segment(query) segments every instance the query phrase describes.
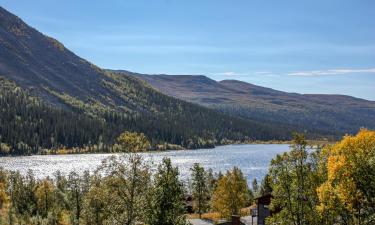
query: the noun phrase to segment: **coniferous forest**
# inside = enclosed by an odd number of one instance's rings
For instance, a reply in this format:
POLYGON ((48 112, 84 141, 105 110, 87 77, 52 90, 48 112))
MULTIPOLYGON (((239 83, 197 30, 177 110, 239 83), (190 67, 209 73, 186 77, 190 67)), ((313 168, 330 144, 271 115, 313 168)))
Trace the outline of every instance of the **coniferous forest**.
POLYGON ((96 152, 112 152, 114 143, 119 134, 126 130, 139 132, 143 132, 151 141, 154 149, 157 144, 169 143, 188 148, 212 147, 218 144, 230 143, 234 141, 267 140, 273 139, 280 140, 287 139, 289 134, 281 129, 268 132, 272 129, 254 123, 250 123, 241 119, 225 116, 212 110, 205 109, 191 104, 191 108, 186 107, 183 102, 180 106, 179 101, 163 95, 155 96, 153 100, 170 107, 185 107, 180 109, 181 113, 169 113, 161 117, 151 114, 131 115, 109 110, 104 110, 95 115, 82 112, 79 108, 68 109, 53 107, 45 103, 38 98, 32 96, 26 91, 7 80, 2 78, 0 93, 0 106, 2 110, 0 114, 1 155, 11 154, 15 155, 49 153, 56 153, 62 149, 69 149, 71 153, 96 152), (167 101, 172 101, 172 105, 167 101))

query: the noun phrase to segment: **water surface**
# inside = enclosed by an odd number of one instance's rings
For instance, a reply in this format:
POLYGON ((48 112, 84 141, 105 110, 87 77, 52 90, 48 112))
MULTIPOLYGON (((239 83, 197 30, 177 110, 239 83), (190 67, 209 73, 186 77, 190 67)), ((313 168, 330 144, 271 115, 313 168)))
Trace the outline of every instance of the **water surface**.
MULTIPOLYGON (((255 178, 261 180, 267 172, 270 160, 280 153, 288 151, 289 146, 284 144, 252 144, 248 145, 232 145, 220 146, 213 149, 183 150, 146 153, 140 153, 147 159, 153 161, 155 165, 161 161, 165 157, 171 158, 173 165, 178 166, 182 178, 185 182, 190 175, 190 169, 194 163, 199 163, 206 168, 212 168, 214 172, 225 171, 236 166, 242 170, 249 183, 255 178)), ((81 173, 86 170, 93 171, 100 165, 102 160, 112 155, 119 155, 117 154, 78 154, 76 155, 43 155, 12 157, 0 157, 0 166, 8 170, 18 170, 24 175, 30 168, 38 178, 43 178, 47 176, 52 176, 55 171, 59 170, 65 174, 74 171, 81 173)))

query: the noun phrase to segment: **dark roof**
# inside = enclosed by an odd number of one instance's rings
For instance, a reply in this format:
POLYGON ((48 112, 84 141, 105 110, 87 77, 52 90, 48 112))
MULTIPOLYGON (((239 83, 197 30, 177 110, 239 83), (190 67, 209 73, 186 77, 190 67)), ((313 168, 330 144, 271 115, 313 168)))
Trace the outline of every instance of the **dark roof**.
POLYGON ((266 194, 255 198, 255 200, 259 199, 268 198, 273 198, 272 194, 266 194))
POLYGON ((269 205, 271 201, 271 197, 272 198, 274 197, 270 194, 267 194, 256 198, 255 199, 258 205, 259 204, 269 205))

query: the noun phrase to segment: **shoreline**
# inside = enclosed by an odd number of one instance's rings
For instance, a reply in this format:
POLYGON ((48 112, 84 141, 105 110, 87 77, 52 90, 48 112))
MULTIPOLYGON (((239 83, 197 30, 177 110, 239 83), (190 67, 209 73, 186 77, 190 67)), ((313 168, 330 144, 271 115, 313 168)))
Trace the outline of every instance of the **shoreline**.
MULTIPOLYGON (((280 154, 289 150, 288 145, 276 145, 228 145, 219 147, 215 149, 209 149, 198 151, 193 150, 179 151, 149 152, 139 153, 153 169, 157 169, 157 164, 165 157, 170 158, 175 166, 179 166, 179 171, 183 180, 190 174, 190 168, 197 162, 207 168, 212 168, 214 172, 224 171, 233 167, 238 166, 244 169, 247 178, 249 183, 255 178, 260 179, 266 173, 269 162, 276 154, 280 154), (233 153, 229 150, 233 149, 233 153)), ((48 155, 43 156, 41 155, 14 157, 8 157, 0 158, 0 165, 5 169, 16 171, 20 171, 21 174, 27 174, 28 169, 34 171, 38 178, 43 178, 48 176, 52 176, 55 171, 59 170, 65 173, 73 171, 80 173, 86 170, 92 172, 96 170, 101 164, 103 160, 112 156, 121 158, 121 154, 114 154, 87 154, 77 155, 73 154, 69 155, 56 155, 52 156, 48 155)))
MULTIPOLYGON (((214 149, 218 147, 224 146, 237 145, 258 145, 269 144, 276 145, 291 144, 291 141, 259 141, 254 142, 231 143, 219 145, 216 145, 213 147, 189 149, 187 148, 176 149, 158 150, 152 150, 137 152, 140 153, 158 153, 176 151, 184 151, 189 150, 194 151, 201 150, 214 149)), ((6 155, 0 156, 0 158, 8 157, 12 158, 16 157, 20 157, 41 156, 51 156, 72 155, 85 155, 106 154, 115 154, 130 153, 128 152, 79 152, 65 151, 67 152, 59 153, 36 154, 24 155, 6 155)))
MULTIPOLYGON (((214 149, 221 146, 238 145, 250 145, 273 144, 281 144, 279 145, 288 144, 292 144, 292 141, 279 141, 273 140, 271 141, 260 141, 240 142, 236 142, 217 145, 213 147, 206 147, 190 149, 186 148, 182 148, 181 146, 175 149, 171 149, 159 150, 161 149, 142 151, 138 153, 156 153, 173 151, 196 150, 210 149, 214 149)), ((59 155, 64 155, 97 154, 114 154, 129 153, 127 152, 76 152, 73 150, 63 149, 65 150, 60 150, 60 152, 52 153, 48 152, 48 153, 33 154, 27 155, 6 155, 0 156, 0 158, 5 157, 24 157, 28 156, 59 155)), ((325 145, 334 143, 335 142, 324 140, 307 140, 308 145, 313 146, 323 146, 325 145)), ((49 151, 51 150, 47 150, 45 151, 49 151)))

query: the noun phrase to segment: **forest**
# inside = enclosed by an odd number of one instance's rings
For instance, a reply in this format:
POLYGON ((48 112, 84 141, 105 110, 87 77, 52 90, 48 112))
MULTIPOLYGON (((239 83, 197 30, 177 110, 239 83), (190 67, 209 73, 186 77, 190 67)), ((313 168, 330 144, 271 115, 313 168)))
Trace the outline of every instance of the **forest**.
POLYGON ((356 136, 346 136, 335 144, 312 148, 308 146, 302 134, 296 134, 290 151, 277 156, 270 162, 269 172, 259 186, 255 179, 250 188, 240 169, 235 167, 227 172, 216 174, 196 163, 191 169, 190 184, 179 180, 178 168, 173 166, 170 159, 166 158, 153 170, 150 163, 142 158, 138 152, 146 150, 150 143, 144 135, 133 133, 123 133, 117 140, 117 147, 128 153, 106 159, 93 175, 87 172, 80 174, 73 172, 65 176, 60 170, 53 177, 37 180, 31 171, 26 175, 0 169, 0 224, 98 224, 121 224, 170 225, 187 224, 187 218, 199 217, 214 220, 220 218, 228 218, 232 215, 242 215, 247 214, 246 208, 253 204, 255 197, 271 193, 272 197, 270 208, 272 214, 267 219, 267 224, 304 225, 332 224, 365 225, 375 224, 375 216, 375 131, 362 130, 356 136), (192 196, 192 208, 188 207, 186 196, 192 196))
POLYGON ((78 153, 113 152, 116 139, 123 131, 143 132, 150 140, 152 149, 162 146, 173 144, 177 147, 192 149, 197 148, 211 148, 216 145, 255 140, 287 140, 289 136, 285 130, 276 128, 270 133, 271 127, 266 127, 237 118, 222 115, 212 110, 179 101, 161 94, 148 96, 153 96, 152 100, 143 99, 148 102, 156 102, 167 107, 172 107, 160 116, 156 116, 163 108, 153 113, 146 113, 127 114, 104 108, 93 109, 95 114, 88 112, 77 106, 73 107, 71 101, 63 108, 56 107, 46 103, 39 98, 32 95, 26 90, 19 87, 13 82, 0 77, 0 155, 55 154, 61 152, 78 153))

